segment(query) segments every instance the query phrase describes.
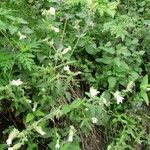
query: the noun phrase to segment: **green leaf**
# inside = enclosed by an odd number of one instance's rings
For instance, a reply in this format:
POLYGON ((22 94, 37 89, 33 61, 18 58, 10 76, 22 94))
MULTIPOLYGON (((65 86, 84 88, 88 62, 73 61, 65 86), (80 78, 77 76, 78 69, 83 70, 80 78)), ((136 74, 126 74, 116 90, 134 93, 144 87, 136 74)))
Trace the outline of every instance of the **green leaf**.
POLYGON ((80 147, 79 143, 77 142, 73 142, 71 143, 67 143, 62 146, 60 150, 70 150, 68 149, 73 150, 81 150, 80 147))
POLYGON ((17 32, 18 29, 19 28, 11 25, 10 27, 9 25, 9 31, 11 35, 12 35, 17 32))
POLYGON ((108 80, 109 85, 109 89, 113 90, 112 89, 115 87, 117 81, 115 77, 109 77, 108 80))
POLYGON ((147 91, 148 83, 148 75, 145 75, 142 80, 142 81, 140 85, 140 89, 145 91, 146 89, 147 91))
POLYGON ((94 43, 90 43, 92 44, 88 44, 85 46, 87 53, 88 53, 92 55, 95 55, 97 53, 96 48, 96 44, 94 43))
POLYGON ((26 119, 26 123, 27 123, 33 120, 34 119, 34 115, 32 113, 28 113, 30 114, 27 114, 26 119))
POLYGON ((101 59, 104 64, 111 64, 112 62, 112 57, 105 56, 101 59))
POLYGON ((79 108, 83 103, 84 105, 84 100, 78 99, 76 100, 74 100, 71 105, 70 104, 71 109, 79 108))
POLYGON ((147 93, 145 91, 141 91, 140 93, 143 99, 146 103, 148 106, 149 104, 149 99, 147 93))
POLYGON ((45 114, 45 113, 40 111, 36 111, 36 116, 44 116, 45 114))
POLYGON ((61 112, 62 110, 62 114, 66 114, 71 111, 70 105, 65 105, 63 106, 61 112))

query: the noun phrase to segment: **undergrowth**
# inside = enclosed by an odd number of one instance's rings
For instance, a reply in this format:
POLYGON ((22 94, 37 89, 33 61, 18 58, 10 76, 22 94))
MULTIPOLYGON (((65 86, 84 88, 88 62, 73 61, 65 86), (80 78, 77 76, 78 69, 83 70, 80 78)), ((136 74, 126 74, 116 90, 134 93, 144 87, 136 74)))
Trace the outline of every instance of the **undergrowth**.
POLYGON ((65 150, 129 150, 146 150, 150 149, 150 125, 149 94, 150 88, 149 81, 149 70, 150 26, 150 0, 85 0, 1 0, 0 5, 0 106, 0 149, 17 150, 34 150, 38 149, 47 150, 52 150, 56 149, 65 150))

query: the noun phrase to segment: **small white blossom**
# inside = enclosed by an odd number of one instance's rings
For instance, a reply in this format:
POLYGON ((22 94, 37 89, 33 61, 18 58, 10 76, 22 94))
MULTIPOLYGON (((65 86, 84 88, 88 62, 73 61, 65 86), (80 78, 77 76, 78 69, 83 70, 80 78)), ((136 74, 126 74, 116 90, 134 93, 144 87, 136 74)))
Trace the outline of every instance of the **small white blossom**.
POLYGON ((95 117, 92 117, 91 119, 92 123, 96 124, 98 121, 99 120, 95 117))
POLYGON ((33 106, 33 107, 32 111, 35 112, 37 107, 37 103, 35 102, 33 106))
POLYGON ((150 88, 147 88, 147 91, 150 91, 150 88))
POLYGON ((28 38, 24 35, 20 35, 19 40, 22 40, 28 38))
POLYGON ((58 149, 60 148, 59 140, 58 138, 55 146, 56 149, 58 149))
POLYGON ((64 49, 62 52, 62 54, 66 54, 67 52, 71 50, 71 46, 69 46, 69 47, 64 49))
POLYGON ((25 35, 21 34, 21 32, 18 32, 19 40, 22 40, 27 38, 25 35))
POLYGON ((34 128, 39 134, 43 135, 47 134, 43 131, 42 127, 38 126, 35 126, 34 128))
POLYGON ((9 135, 7 140, 6 141, 7 145, 11 145, 14 138, 15 139, 19 133, 19 131, 18 130, 14 128, 13 131, 11 131, 9 135))
POLYGON ((66 71, 70 71, 70 69, 68 65, 64 67, 65 72, 66 71))
POLYGON ((9 147, 8 150, 14 150, 13 147, 9 147))
POLYGON ((68 142, 72 142, 73 140, 74 133, 76 132, 75 128, 72 126, 70 126, 70 129, 68 138, 68 142))
POLYGON ((91 97, 93 97, 100 93, 100 92, 95 89, 93 88, 95 87, 91 87, 90 90, 91 97))
POLYGON ((54 7, 50 7, 48 11, 46 12, 50 15, 55 15, 55 8, 54 7))
POLYGON ((12 143, 12 139, 7 139, 6 141, 7 145, 11 145, 12 143))
POLYGON ((27 99, 26 102, 28 103, 32 103, 32 101, 27 99))
POLYGON ((114 97, 117 101, 117 104, 123 103, 123 99, 125 99, 121 96, 121 92, 117 91, 114 93, 114 97))
POLYGON ((73 134, 69 134, 68 141, 68 142, 72 142, 73 140, 73 134))
POLYGON ((17 80, 13 80, 11 81, 11 85, 16 86, 18 86, 22 84, 23 82, 19 79, 17 80))
POLYGON ((53 30, 58 33, 60 31, 59 28, 53 27, 52 28, 53 30))

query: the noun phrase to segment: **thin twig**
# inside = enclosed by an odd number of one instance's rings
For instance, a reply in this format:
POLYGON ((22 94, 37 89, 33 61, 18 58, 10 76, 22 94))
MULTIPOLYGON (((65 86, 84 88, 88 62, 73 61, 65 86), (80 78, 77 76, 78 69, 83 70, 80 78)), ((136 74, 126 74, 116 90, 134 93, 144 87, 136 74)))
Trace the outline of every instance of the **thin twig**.
POLYGON ((61 41, 62 44, 63 42, 65 33, 67 24, 68 19, 66 19, 65 22, 63 31, 61 41))

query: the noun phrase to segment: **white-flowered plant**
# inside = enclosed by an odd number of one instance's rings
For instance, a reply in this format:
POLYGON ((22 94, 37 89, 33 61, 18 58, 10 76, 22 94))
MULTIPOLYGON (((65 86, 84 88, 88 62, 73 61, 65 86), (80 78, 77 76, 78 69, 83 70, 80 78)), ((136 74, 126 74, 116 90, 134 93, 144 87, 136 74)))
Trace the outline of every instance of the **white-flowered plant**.
POLYGON ((73 127, 75 126, 70 126, 69 134, 68 138, 68 142, 72 142, 73 141, 73 137, 76 131, 77 130, 73 127))
POLYGON ((14 128, 10 133, 7 140, 6 141, 7 145, 11 145, 13 140, 16 138, 19 133, 18 129, 16 129, 14 128))
POLYGON ((57 33, 60 31, 59 28, 55 27, 52 27, 52 30, 57 33))
POLYGON ((18 32, 19 40, 22 40, 27 38, 25 34, 24 36, 21 32, 18 32))
POLYGON ((70 67, 67 65, 68 66, 64 66, 64 71, 70 71, 70 67))
POLYGON ((93 87, 90 88, 90 93, 91 97, 97 96, 100 92, 96 89, 93 87))
POLYGON ((33 105, 32 111, 35 112, 37 108, 37 104, 38 105, 36 101, 33 105))
POLYGON ((41 126, 35 126, 34 128, 38 133, 42 135, 42 136, 46 134, 43 130, 41 126))
POLYGON ((122 93, 117 90, 114 94, 114 98, 116 99, 117 103, 118 104, 123 103, 124 97, 120 94, 122 93))
POLYGON ((48 11, 47 9, 47 14, 51 15, 55 15, 56 10, 55 9, 54 7, 50 7, 48 11))
POLYGON ((93 124, 97 124, 98 120, 96 117, 92 117, 91 120, 93 124))
POLYGON ((58 149, 60 148, 60 143, 58 138, 56 142, 55 148, 58 149))
POLYGON ((10 84, 14 86, 19 86, 23 84, 23 82, 19 79, 15 80, 12 80, 10 84))

